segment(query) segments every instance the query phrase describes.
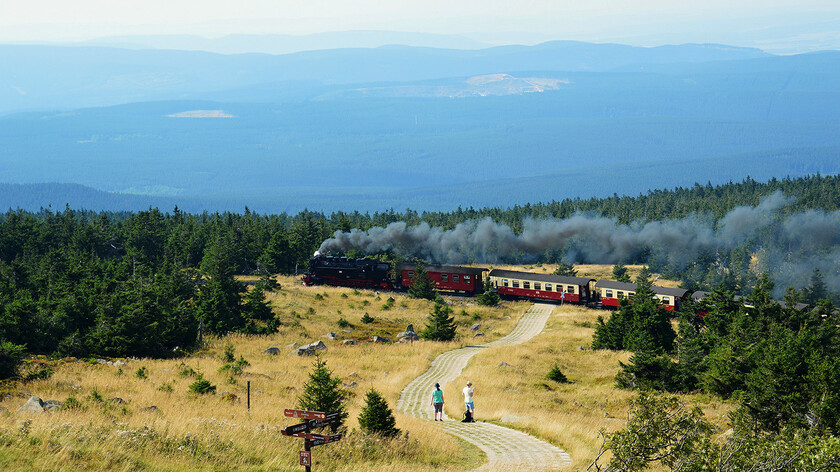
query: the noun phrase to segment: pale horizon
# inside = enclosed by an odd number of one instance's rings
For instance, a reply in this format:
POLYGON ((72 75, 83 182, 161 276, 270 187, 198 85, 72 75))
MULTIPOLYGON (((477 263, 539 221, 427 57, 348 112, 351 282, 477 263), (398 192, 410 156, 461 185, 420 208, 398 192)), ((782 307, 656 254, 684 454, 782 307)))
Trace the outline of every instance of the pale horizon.
POLYGON ((37 0, 0 5, 0 43, 36 42, 79 42, 117 36, 188 35, 211 39, 240 34, 265 35, 269 34, 302 36, 327 32, 372 31, 408 32, 479 37, 491 44, 532 44, 552 39, 597 42, 615 42, 640 46, 692 43, 718 43, 788 52, 802 52, 819 49, 840 49, 840 3, 825 1, 805 1, 794 5, 780 1, 743 1, 735 3, 713 0, 691 5, 675 4, 662 0, 635 1, 631 5, 617 0, 600 0, 583 5, 577 2, 540 0, 516 4, 495 0, 486 1, 468 0, 454 4, 437 0, 423 3, 399 1, 385 3, 363 0, 349 4, 332 0, 322 0, 305 3, 246 0, 234 3, 210 0, 197 9, 195 2, 186 0, 151 0, 147 2, 86 0, 71 3, 54 0, 37 0))

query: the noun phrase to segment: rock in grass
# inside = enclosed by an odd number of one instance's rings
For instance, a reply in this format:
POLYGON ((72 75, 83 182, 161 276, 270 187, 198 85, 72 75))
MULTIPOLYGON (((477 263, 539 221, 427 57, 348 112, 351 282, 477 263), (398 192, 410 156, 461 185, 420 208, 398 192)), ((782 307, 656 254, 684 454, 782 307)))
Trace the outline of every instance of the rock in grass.
POLYGON ((48 400, 43 402, 43 408, 45 411, 49 411, 51 412, 59 410, 63 404, 63 402, 56 400, 48 400))
POLYGON ((390 343, 391 341, 389 339, 376 335, 372 337, 372 342, 377 343, 390 343))
POLYGON ((481 325, 480 323, 477 323, 473 325, 469 328, 473 331, 477 331, 480 329, 481 325))
POLYGON ((356 345, 357 343, 358 342, 354 339, 347 339, 343 341, 344 346, 345 345, 356 345))
POLYGON ((17 413, 44 413, 44 403, 39 397, 33 396, 22 406, 18 409, 17 413))
POLYGON ((277 355, 280 353, 280 349, 276 347, 271 347, 267 349, 262 352, 269 355, 277 355))

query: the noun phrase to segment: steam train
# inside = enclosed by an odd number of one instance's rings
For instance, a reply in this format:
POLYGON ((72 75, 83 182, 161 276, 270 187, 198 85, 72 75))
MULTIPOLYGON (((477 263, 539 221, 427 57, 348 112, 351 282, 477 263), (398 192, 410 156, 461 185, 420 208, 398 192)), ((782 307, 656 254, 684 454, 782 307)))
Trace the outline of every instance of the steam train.
MULTIPOLYGON (((598 306, 606 308, 618 307, 621 299, 634 297, 637 284, 581 277, 574 277, 518 271, 451 265, 430 265, 423 267, 436 290, 443 292, 477 295, 484 290, 484 280, 488 279, 493 289, 502 297, 598 306)), ((393 268, 389 263, 367 258, 358 259, 317 255, 310 259, 307 273, 302 278, 304 285, 325 285, 392 290, 405 290, 413 284, 416 277, 416 264, 398 263, 393 268)), ((686 289, 652 286, 653 291, 665 309, 674 311, 691 293, 686 289)))

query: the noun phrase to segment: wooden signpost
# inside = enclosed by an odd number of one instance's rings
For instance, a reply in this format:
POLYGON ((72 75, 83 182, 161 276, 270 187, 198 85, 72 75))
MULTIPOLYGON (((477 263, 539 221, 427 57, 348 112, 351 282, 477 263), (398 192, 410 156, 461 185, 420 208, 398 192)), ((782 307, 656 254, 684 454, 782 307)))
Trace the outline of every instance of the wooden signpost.
POLYGON ((300 465, 304 466, 306 472, 311 472, 311 447, 321 445, 340 440, 342 436, 341 434, 327 435, 317 434, 310 432, 314 429, 322 428, 340 420, 339 413, 325 414, 327 413, 306 410, 292 409, 284 409, 285 416, 290 417, 304 419, 304 422, 284 428, 281 433, 286 436, 304 439, 304 450, 300 452, 300 465))

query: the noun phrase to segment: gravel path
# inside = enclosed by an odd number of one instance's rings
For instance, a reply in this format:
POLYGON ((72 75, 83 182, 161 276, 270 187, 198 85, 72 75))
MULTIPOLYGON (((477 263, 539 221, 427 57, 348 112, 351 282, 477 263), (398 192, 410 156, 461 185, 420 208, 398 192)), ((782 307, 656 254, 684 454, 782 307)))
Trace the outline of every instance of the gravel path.
MULTIPOLYGON (((499 470, 511 471, 516 470, 542 471, 566 468, 572 463, 569 455, 562 450, 548 443, 518 431, 488 423, 462 423, 444 416, 446 421, 439 423, 444 430, 477 446, 486 453, 488 462, 478 469, 482 471, 499 470)), ((397 403, 397 410, 428 421, 433 421, 433 410, 430 404, 430 398, 434 383, 438 382, 443 385, 456 379, 466 366, 470 358, 484 350, 499 346, 514 345, 526 342, 541 332, 556 305, 535 304, 524 315, 513 331, 503 338, 482 345, 470 346, 446 352, 436 357, 428 371, 415 379, 403 390, 397 403)), ((455 396, 458 402, 462 401, 460 391, 455 396)))

